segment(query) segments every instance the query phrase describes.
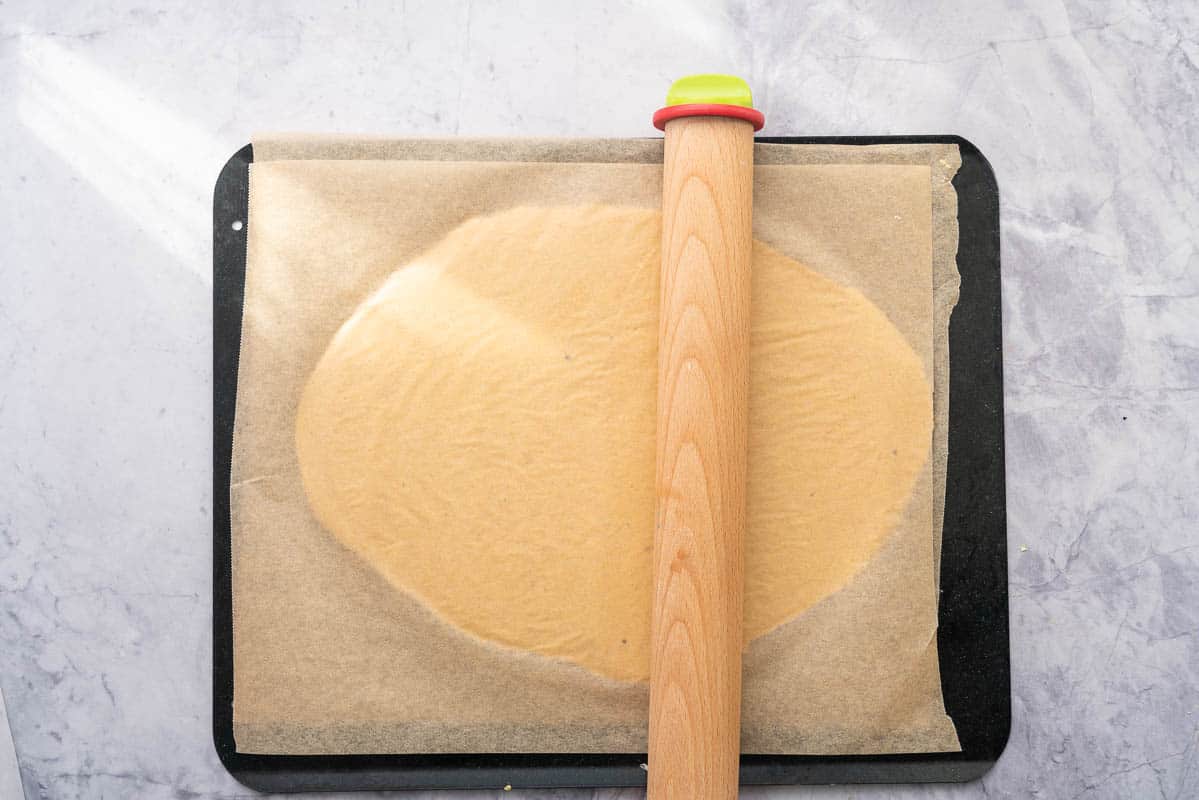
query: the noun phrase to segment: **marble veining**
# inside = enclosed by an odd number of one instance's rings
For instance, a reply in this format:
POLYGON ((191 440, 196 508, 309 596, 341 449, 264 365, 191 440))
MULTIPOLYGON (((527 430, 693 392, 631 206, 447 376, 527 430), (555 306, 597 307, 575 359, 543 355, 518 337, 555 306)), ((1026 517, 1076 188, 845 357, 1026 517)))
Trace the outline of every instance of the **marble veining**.
MULTIPOLYGON (((649 136, 649 117, 672 78, 694 71, 729 70, 749 79, 772 134, 962 133, 991 160, 1001 184, 1014 725, 1008 751, 983 781, 956 787, 748 788, 747 798, 1199 798, 1199 282, 1199 7, 1192 3, 1019 1, 1002 4, 690 2, 485 4, 456 0, 366 3, 93 4, 5 0, 0 12, 0 401, 0 678, 27 798, 235 798, 250 794, 223 771, 210 744, 211 314, 210 191, 223 160, 259 129, 419 134, 649 136)), ((634 798, 637 791, 556 792, 460 793, 457 798, 634 798)))

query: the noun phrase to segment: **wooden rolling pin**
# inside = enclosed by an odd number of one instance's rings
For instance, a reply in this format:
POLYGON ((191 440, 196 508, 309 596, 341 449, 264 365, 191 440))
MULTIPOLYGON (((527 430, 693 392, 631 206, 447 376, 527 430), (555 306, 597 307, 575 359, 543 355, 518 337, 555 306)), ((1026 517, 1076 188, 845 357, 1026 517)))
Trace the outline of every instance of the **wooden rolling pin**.
POLYGON ((665 132, 657 413, 657 458, 651 643, 648 800, 726 800, 737 797, 740 745, 743 537, 745 528, 753 135, 764 124, 745 82, 732 76, 700 75, 675 82, 653 123, 665 132))

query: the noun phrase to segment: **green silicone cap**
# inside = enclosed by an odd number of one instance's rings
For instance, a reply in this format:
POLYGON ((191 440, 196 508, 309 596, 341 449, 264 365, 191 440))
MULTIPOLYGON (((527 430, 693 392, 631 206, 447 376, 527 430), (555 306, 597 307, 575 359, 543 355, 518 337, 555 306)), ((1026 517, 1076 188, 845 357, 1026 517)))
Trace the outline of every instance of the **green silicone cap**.
POLYGON ((740 106, 749 108, 753 107, 751 90, 746 81, 736 76, 720 74, 700 74, 685 77, 675 81, 668 91, 665 104, 667 107, 686 104, 719 104, 740 106))

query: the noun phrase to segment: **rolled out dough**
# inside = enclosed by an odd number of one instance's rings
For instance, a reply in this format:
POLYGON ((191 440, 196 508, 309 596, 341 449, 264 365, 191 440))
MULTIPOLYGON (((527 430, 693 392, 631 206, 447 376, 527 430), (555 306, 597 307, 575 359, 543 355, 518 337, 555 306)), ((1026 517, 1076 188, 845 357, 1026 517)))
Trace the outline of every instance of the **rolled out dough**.
MULTIPOLYGON (((296 420, 296 445, 305 490, 317 518, 341 542, 448 622, 485 640, 566 660, 613 680, 647 680, 654 469, 654 432, 660 213, 639 207, 515 208, 465 222, 417 260, 401 268, 349 318, 333 338, 306 385, 296 420)), ((753 255, 748 522, 745 550, 745 632, 747 641, 783 624, 847 583, 892 530, 931 448, 932 392, 919 358, 881 311, 862 296, 756 241, 753 255)))

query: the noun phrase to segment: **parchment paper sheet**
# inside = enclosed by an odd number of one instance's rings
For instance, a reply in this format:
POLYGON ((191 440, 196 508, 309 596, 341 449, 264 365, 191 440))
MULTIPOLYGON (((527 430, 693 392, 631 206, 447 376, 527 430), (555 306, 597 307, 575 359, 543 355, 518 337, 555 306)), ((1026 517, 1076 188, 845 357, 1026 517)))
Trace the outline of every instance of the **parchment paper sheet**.
MULTIPOLYGON (((482 643, 448 625, 388 583, 322 529, 307 508, 294 450, 295 411, 304 383, 337 328, 385 278, 468 218, 517 205, 607 203, 657 208, 661 193, 661 140, 411 140, 275 137, 257 140, 251 173, 246 292, 231 479, 234 630, 234 733, 239 752, 256 753, 645 752, 647 687, 607 681, 575 666, 482 643)), ((958 293, 956 197, 950 182, 961 161, 954 145, 825 146, 760 144, 756 148, 754 236, 824 274, 860 290, 884 311, 921 357, 934 390, 934 430, 929 460, 899 526, 872 561, 842 590, 754 643, 745 652, 742 751, 750 753, 835 754, 957 751, 955 727, 944 711, 936 650, 938 564, 944 496, 948 376, 947 323, 958 293)))

